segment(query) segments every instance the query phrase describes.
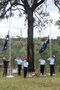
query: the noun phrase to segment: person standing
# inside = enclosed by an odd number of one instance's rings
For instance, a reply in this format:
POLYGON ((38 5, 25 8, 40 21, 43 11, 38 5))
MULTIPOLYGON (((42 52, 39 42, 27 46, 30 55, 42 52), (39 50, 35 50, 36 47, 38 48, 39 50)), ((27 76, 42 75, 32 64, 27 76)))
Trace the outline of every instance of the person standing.
POLYGON ((46 63, 43 57, 39 60, 40 64, 40 72, 42 76, 44 73, 45 63, 46 63))
POLYGON ((21 75, 21 73, 22 61, 21 56, 20 56, 14 60, 17 61, 18 67, 18 75, 21 75))
POLYGON ((54 67, 55 57, 53 54, 51 57, 46 60, 49 60, 50 62, 50 76, 53 76, 54 71, 54 67))
POLYGON ((29 63, 28 64, 27 59, 26 59, 22 62, 24 66, 24 78, 26 78, 27 74, 28 67, 29 63))
POLYGON ((7 62, 5 56, 3 59, 4 69, 3 73, 3 77, 6 76, 7 76, 7 72, 9 60, 7 62))

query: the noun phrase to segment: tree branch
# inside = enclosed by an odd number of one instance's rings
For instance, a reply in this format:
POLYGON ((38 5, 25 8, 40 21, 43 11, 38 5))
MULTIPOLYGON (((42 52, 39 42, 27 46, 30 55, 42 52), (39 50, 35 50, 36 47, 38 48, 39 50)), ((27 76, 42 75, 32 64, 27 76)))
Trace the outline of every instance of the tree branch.
POLYGON ((16 7, 16 9, 12 9, 13 11, 18 10, 20 13, 20 9, 21 10, 25 12, 25 10, 20 8, 16 7))
MULTIPOLYGON (((10 3, 12 5, 6 10, 5 11, 6 5, 7 7, 8 2, 4 2, 2 5, 2 7, 0 9, 4 8, 3 9, 3 12, 0 16, 0 18, 3 18, 6 13, 10 10, 13 10, 12 7, 18 5, 25 7, 24 6, 24 5, 20 3, 16 2, 10 3)), ((9 0, 9 1, 10 1, 11 0, 9 0)))
POLYGON ((24 7, 27 14, 28 10, 29 9, 30 9, 29 5, 27 0, 24 0, 24 7))
POLYGON ((22 3, 25 3, 23 2, 25 1, 21 0, 22 3))
POLYGON ((41 5, 45 0, 41 0, 38 4, 37 1, 33 0, 35 1, 31 8, 33 11, 35 10, 37 6, 41 5))
POLYGON ((54 0, 55 5, 58 7, 58 8, 60 12, 60 4, 56 3, 58 2, 54 0))

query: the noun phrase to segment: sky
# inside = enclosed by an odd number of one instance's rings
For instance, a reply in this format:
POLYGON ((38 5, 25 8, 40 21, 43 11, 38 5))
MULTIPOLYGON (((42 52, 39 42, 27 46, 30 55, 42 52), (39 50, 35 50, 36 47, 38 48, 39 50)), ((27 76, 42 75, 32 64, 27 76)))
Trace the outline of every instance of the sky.
MULTIPOLYGON (((9 20, 5 19, 4 18, 1 22, 0 20, 0 38, 5 38, 5 37, 9 29, 11 33, 12 38, 13 37, 20 36, 21 34, 21 30, 22 32, 22 37, 27 37, 27 29, 24 25, 24 23, 25 17, 18 18, 20 17, 18 17, 18 13, 16 10, 15 16, 8 19, 9 20)), ((58 8, 51 2, 54 0, 48 0, 48 4, 49 4, 47 8, 47 12, 51 13, 50 14, 50 19, 53 19, 53 22, 50 27, 48 24, 46 30, 41 30, 43 31, 39 34, 38 30, 34 30, 34 37, 46 37, 50 34, 51 34, 51 38, 56 39, 58 35, 59 37, 60 35, 60 29, 59 31, 57 26, 55 26, 56 21, 60 18, 59 17, 58 8)))

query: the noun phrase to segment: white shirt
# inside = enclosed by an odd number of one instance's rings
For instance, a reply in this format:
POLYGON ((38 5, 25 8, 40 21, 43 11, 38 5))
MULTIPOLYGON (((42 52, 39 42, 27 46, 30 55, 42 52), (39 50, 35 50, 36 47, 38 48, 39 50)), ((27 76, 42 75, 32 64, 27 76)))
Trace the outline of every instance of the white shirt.
POLYGON ((22 61, 21 59, 18 59, 16 60, 18 65, 21 65, 22 61))
POLYGON ((28 67, 29 63, 27 62, 23 62, 24 67, 28 67))
POLYGON ((49 61, 50 61, 50 65, 54 65, 54 60, 55 62, 54 58, 50 58, 49 61))
POLYGON ((40 65, 44 65, 45 64, 45 60, 40 60, 40 65))

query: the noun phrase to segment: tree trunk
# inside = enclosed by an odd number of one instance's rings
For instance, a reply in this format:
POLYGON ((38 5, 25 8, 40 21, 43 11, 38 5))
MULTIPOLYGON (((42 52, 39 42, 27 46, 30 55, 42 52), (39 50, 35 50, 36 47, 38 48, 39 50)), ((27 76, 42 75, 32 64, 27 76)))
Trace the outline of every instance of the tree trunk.
POLYGON ((28 37, 27 41, 28 39, 27 44, 27 57, 29 64, 28 72, 29 71, 34 71, 34 49, 33 36, 33 13, 31 9, 28 14, 28 37))

